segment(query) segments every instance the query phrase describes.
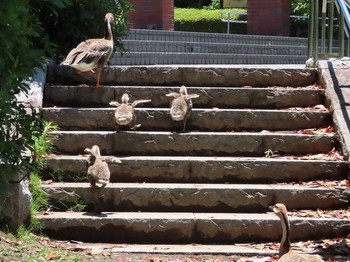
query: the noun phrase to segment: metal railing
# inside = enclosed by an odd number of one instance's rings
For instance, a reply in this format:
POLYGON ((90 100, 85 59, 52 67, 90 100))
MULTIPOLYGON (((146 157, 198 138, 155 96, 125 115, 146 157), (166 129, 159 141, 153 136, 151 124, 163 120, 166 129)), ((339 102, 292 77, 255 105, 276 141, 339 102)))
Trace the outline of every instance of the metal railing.
POLYGON ((228 11, 224 11, 220 13, 220 18, 222 22, 226 22, 227 24, 227 34, 231 33, 230 32, 230 23, 247 23, 247 20, 239 20, 235 19, 237 15, 242 15, 247 16, 247 12, 242 12, 228 11))
POLYGON ((319 58, 340 57, 349 56, 350 48, 349 34, 350 28, 350 0, 310 0, 310 16, 309 25, 308 48, 308 57, 313 58, 315 62, 319 58), (321 20, 319 17, 321 11, 321 20), (337 37, 335 36, 335 32, 337 33, 337 37))

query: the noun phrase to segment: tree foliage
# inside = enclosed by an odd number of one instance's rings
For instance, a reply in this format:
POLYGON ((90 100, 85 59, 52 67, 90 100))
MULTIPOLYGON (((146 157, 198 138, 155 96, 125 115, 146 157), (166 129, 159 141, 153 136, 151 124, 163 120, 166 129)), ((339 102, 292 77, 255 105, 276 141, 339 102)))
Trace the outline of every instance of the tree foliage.
POLYGON ((41 30, 40 24, 35 14, 26 0, 2 0, 0 6, 1 19, 0 20, 0 43, 2 47, 2 51, 0 55, 0 124, 0 161, 2 170, 13 169, 19 169, 30 166, 29 159, 23 153, 27 148, 31 149, 34 143, 34 139, 32 135, 33 131, 40 129, 40 121, 38 116, 33 110, 32 114, 27 114, 24 106, 16 102, 16 95, 21 92, 28 93, 29 89, 28 84, 24 81, 33 75, 35 68, 39 67, 43 64, 45 56, 50 52, 50 45, 46 38, 40 34, 41 30), (42 46, 39 48, 33 44, 40 39, 42 46))
POLYGON ((308 16, 309 12, 310 5, 310 1, 308 0, 291 0, 291 14, 293 15, 304 16, 308 16))
POLYGON ((65 3, 64 7, 54 11, 50 6, 42 6, 42 0, 29 0, 39 15, 39 19, 43 23, 45 27, 44 29, 49 38, 49 40, 57 46, 54 59, 59 60, 68 54, 69 51, 82 41, 91 38, 101 38, 104 34, 104 25, 103 20, 106 13, 110 12, 114 14, 116 25, 113 27, 114 31, 114 39, 117 47, 124 49, 120 41, 119 42, 120 37, 126 34, 127 28, 125 13, 131 10, 132 6, 129 0, 102 0, 96 1, 74 0, 61 0, 65 3))
POLYGON ((1 0, 0 9, 0 44, 2 48, 0 55, 0 157, 0 176, 6 173, 6 169, 29 169, 34 166, 30 161, 30 156, 22 154, 29 149, 32 153, 36 135, 41 133, 41 121, 38 114, 33 110, 31 114, 27 114, 27 109, 21 104, 17 103, 16 96, 21 92, 28 95, 29 87, 26 80, 34 75, 35 69, 42 67, 47 58, 65 54, 80 41, 90 38, 103 36, 103 20, 105 13, 112 12, 115 16, 117 23, 115 34, 116 38, 126 32, 126 21, 123 14, 132 8, 129 0, 104 0, 94 1, 72 0, 1 0))

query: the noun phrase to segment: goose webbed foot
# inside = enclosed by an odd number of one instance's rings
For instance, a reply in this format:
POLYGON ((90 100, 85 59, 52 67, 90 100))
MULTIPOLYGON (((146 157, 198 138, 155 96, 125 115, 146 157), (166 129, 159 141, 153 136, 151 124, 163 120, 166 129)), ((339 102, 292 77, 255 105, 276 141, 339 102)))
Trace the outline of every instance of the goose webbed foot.
POLYGON ((141 124, 136 124, 138 125, 134 125, 132 128, 131 126, 131 130, 136 130, 141 127, 141 124))

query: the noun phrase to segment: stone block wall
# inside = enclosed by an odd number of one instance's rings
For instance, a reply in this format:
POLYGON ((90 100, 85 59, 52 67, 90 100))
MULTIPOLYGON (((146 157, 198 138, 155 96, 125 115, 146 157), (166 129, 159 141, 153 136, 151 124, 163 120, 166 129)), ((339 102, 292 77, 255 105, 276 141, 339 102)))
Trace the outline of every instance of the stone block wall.
POLYGON ((287 36, 291 35, 289 31, 290 23, 289 19, 290 13, 290 0, 248 0, 248 23, 247 28, 248 34, 257 35, 287 36))
POLYGON ((174 0, 131 0, 133 7, 134 11, 130 12, 127 16, 129 21, 129 28, 134 29, 146 29, 169 30, 174 30, 174 0))
POLYGON ((13 172, 8 169, 3 169, 0 165, 0 217, 2 226, 7 226, 8 229, 12 231, 16 231, 28 218, 30 214, 30 205, 32 200, 32 196, 29 190, 29 179, 27 173, 13 172))

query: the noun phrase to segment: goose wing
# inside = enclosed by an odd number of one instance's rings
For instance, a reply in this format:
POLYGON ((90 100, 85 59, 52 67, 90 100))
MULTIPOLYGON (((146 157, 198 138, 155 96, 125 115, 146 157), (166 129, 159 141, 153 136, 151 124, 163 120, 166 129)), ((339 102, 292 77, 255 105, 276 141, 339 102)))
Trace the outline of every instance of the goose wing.
POLYGON ((103 39, 91 39, 80 43, 77 47, 71 50, 67 56, 67 58, 60 64, 64 65, 85 64, 94 64, 95 68, 97 66, 97 62, 103 57, 107 55, 109 59, 109 57, 112 52, 113 45, 110 41, 103 39))

